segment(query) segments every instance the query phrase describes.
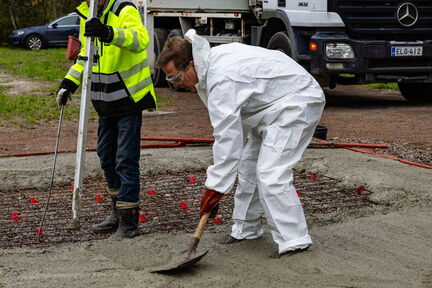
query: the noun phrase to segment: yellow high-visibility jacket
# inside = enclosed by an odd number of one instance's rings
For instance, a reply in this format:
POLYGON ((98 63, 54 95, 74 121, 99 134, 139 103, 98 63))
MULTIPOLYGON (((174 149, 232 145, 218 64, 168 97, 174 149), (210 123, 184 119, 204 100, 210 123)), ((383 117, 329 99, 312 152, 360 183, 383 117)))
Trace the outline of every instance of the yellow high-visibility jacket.
MULTIPOLYGON (((103 43, 96 39, 95 44, 99 47, 98 52, 99 56, 98 63, 92 67, 91 86, 91 96, 93 105, 100 116, 109 118, 126 115, 138 112, 144 109, 157 108, 155 93, 148 64, 146 49, 149 43, 149 35, 141 20, 141 16, 132 2, 124 0, 108 0, 105 4, 102 11, 97 14, 103 24, 112 26, 114 35, 111 43, 103 43)), ((85 22, 89 14, 89 7, 85 1, 74 11, 80 15, 80 38, 82 45, 80 56, 85 54, 86 39, 84 35, 85 29, 85 22)), ((85 60, 78 60, 70 69, 65 78, 69 79, 79 86, 81 84, 85 60)))

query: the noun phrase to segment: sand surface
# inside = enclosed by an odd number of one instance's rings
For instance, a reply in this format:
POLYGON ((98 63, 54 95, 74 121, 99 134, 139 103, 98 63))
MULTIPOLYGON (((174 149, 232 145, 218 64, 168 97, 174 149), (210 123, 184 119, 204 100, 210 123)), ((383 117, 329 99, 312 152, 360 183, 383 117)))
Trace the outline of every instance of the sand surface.
MULTIPOLYGON (((166 263, 186 247, 191 235, 185 232, 148 234, 118 242, 107 240, 70 244, 40 249, 19 248, 0 250, 0 287, 267 287, 432 287, 432 171, 389 160, 339 149, 308 149, 299 165, 299 169, 314 170, 327 176, 341 180, 341 185, 355 186, 364 185, 371 194, 371 200, 381 204, 377 207, 343 213, 336 213, 324 216, 307 215, 314 246, 306 252, 276 258, 272 258, 275 247, 268 233, 263 238, 230 245, 221 244, 231 228, 226 225, 219 226, 214 231, 204 234, 199 246, 200 251, 210 249, 209 254, 193 269, 180 274, 161 275, 150 273, 153 268, 166 263)), ((159 173, 204 168, 211 162, 211 149, 207 147, 193 148, 143 150, 142 173, 159 173)), ((41 156, 29 158, 0 158, 0 190, 18 186, 45 185, 44 180, 49 175, 52 156, 41 156)), ((68 153, 59 156, 58 176, 64 182, 74 168, 74 157, 68 153)), ((87 176, 100 173, 95 155, 88 153, 87 176)))

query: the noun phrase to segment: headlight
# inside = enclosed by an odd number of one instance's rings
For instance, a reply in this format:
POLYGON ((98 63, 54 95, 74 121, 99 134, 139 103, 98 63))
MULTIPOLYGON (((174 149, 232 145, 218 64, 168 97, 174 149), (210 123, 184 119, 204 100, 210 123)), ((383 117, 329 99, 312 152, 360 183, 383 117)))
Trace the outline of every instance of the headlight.
POLYGON ((24 33, 24 31, 17 31, 17 35, 20 36, 18 35, 23 35, 24 33))
POLYGON ((12 36, 19 36, 24 34, 24 31, 20 30, 16 31, 14 31, 12 32, 12 36))
POLYGON ((352 48, 349 44, 343 43, 327 43, 326 46, 326 54, 327 58, 332 59, 354 59, 354 53, 352 48))

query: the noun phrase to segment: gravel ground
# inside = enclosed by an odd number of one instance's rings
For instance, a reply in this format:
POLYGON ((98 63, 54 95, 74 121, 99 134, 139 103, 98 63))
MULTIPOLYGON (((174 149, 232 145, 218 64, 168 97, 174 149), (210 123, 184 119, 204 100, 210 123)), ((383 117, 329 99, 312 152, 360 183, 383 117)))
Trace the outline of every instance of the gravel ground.
POLYGON ((425 165, 432 166, 432 151, 424 150, 417 149, 412 143, 404 142, 387 142, 365 138, 345 138, 333 137, 326 139, 330 142, 339 143, 352 143, 375 144, 387 144, 389 148, 385 149, 379 149, 359 148, 361 149, 377 153, 395 157, 425 165))

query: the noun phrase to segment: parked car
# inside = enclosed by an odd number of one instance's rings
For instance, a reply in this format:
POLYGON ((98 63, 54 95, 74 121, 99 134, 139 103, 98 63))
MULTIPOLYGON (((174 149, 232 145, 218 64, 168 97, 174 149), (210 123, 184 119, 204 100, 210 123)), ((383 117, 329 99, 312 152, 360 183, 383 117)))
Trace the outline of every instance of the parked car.
POLYGON ((48 47, 67 47, 68 36, 78 37, 79 33, 79 17, 77 13, 72 13, 65 16, 63 16, 43 26, 35 26, 14 30, 8 39, 9 44, 13 46, 27 48, 31 50, 37 50, 48 47))

